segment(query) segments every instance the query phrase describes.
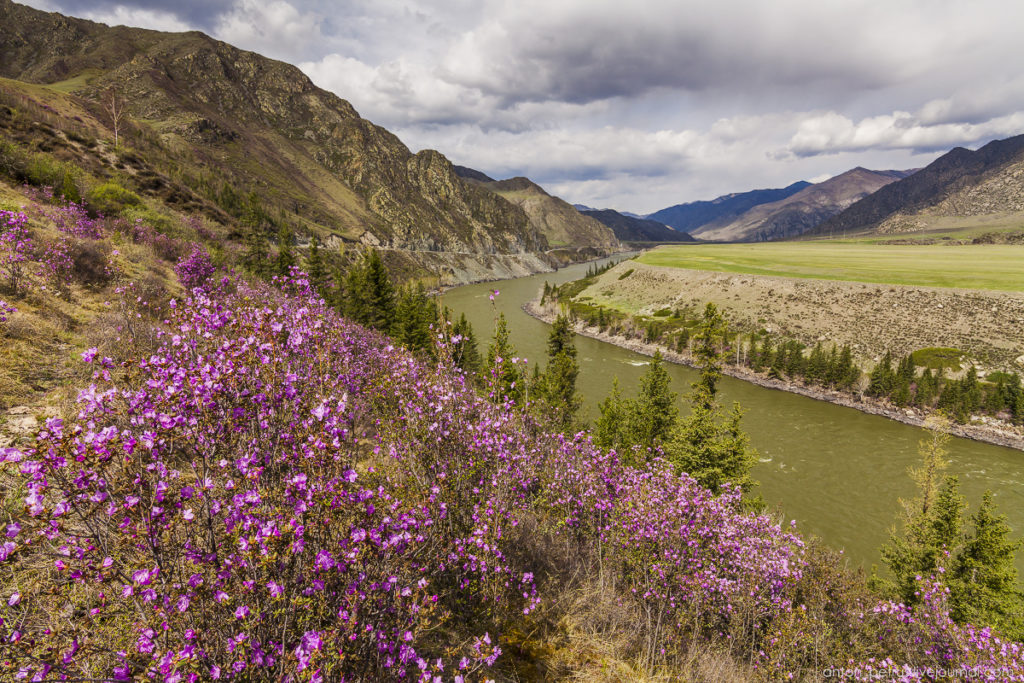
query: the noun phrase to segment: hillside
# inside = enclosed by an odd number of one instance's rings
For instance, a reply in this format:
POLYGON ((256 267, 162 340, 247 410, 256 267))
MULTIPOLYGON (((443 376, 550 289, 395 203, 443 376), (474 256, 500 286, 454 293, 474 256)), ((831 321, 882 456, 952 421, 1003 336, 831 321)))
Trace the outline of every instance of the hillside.
POLYGON ((619 240, 631 242, 690 242, 695 241, 693 237, 687 233, 674 230, 663 224, 653 220, 632 217, 610 209, 602 210, 583 210, 581 213, 597 220, 611 229, 619 240))
MULTIPOLYGON (((43 12, 0 0, 0 76, 10 80, 1 84, 6 101, 52 113, 49 127, 91 138, 113 138, 113 121, 103 108, 114 98, 126 107, 121 127, 147 142, 129 161, 115 159, 102 147, 63 143, 63 156, 103 176, 121 175, 137 191, 185 196, 195 194, 220 208, 220 218, 243 219, 246 199, 255 198, 264 214, 291 225, 302 236, 317 235, 323 242, 356 243, 398 250, 437 253, 526 255, 548 250, 549 241, 520 208, 459 178, 450 161, 434 150, 413 153, 392 133, 360 117, 348 102, 313 85, 296 67, 232 47, 198 32, 175 34, 105 25, 43 12)), ((29 147, 40 145, 46 131, 24 125, 13 136, 29 147)), ((592 245, 582 233, 576 246, 611 246, 613 242, 601 237, 592 245)))
POLYGON ((997 217, 1006 219, 995 221, 1019 228, 1024 212, 1024 134, 1002 140, 993 141, 974 151, 957 147, 908 177, 884 187, 818 226, 810 234, 833 235, 860 233, 882 233, 915 232, 957 223, 967 225, 984 222, 981 217, 997 217))
POLYGON ((762 189, 725 195, 709 201, 699 201, 672 206, 648 215, 645 217, 665 224, 679 231, 687 232, 696 237, 700 236, 702 226, 715 221, 734 219, 755 206, 783 199, 800 191, 811 183, 800 181, 785 188, 775 189, 762 189))
POLYGON ((790 196, 780 200, 757 205, 735 219, 714 221, 701 227, 700 232, 702 239, 721 241, 753 241, 758 242, 785 239, 803 234, 844 209, 888 184, 907 176, 910 172, 898 171, 873 171, 859 167, 822 182, 810 185, 790 196))
POLYGON ((584 215, 562 199, 551 195, 533 181, 523 177, 496 181, 469 180, 479 187, 494 193, 523 210, 529 219, 530 226, 539 233, 545 235, 551 247, 575 248, 590 246, 611 250, 619 248, 618 240, 612 230, 593 218, 584 215))

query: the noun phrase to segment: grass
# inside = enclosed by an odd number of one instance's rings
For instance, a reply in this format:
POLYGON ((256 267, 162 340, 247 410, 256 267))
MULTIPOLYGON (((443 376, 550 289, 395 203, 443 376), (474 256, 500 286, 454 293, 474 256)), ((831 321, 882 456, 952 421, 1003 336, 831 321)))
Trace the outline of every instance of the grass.
POLYGON ((916 351, 912 354, 912 359, 915 365, 921 367, 926 367, 935 370, 944 368, 955 369, 959 369, 963 359, 967 354, 959 349, 949 348, 930 347, 916 351))
POLYGON ((689 269, 811 279, 836 280, 919 286, 1012 291, 1024 291, 1024 245, 879 245, 851 242, 790 242, 765 244, 694 245, 665 246, 645 253, 635 259, 644 264, 689 269))

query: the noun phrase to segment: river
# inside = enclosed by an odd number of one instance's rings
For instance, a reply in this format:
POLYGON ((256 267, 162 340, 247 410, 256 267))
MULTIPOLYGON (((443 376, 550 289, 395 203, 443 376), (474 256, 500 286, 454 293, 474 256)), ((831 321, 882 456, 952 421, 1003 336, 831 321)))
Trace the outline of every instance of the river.
MULTIPOLYGON (((724 377, 721 383, 721 399, 728 405, 737 400, 746 412, 742 423, 761 459, 753 473, 764 501, 786 520, 795 519, 801 532, 818 536, 831 546, 844 551, 852 567, 880 564, 879 546, 886 541, 900 509, 899 499, 913 497, 916 489, 906 470, 918 462, 918 442, 924 435, 922 429, 825 402, 724 377)), ((545 281, 559 284, 582 277, 590 264, 579 264, 551 273, 497 282, 463 286, 444 292, 441 302, 457 313, 465 313, 477 336, 481 353, 485 355, 498 313, 505 313, 518 356, 543 363, 549 327, 522 311, 521 304, 535 297, 545 281), (488 296, 496 289, 501 291, 492 305, 488 296)), ((999 511, 1006 515, 1016 538, 1024 534, 1024 452, 960 438, 950 439, 948 474, 959 475, 962 491, 969 503, 968 514, 976 510, 986 489, 994 491, 999 511)), ((600 401, 610 392, 613 378, 618 377, 624 395, 634 394, 649 358, 604 342, 576 336, 580 367, 578 390, 584 398, 584 416, 593 421, 600 401)), ((675 392, 686 393, 697 376, 694 369, 667 363, 675 392)), ((1018 571, 1024 577, 1024 550, 1017 554, 1018 571)))

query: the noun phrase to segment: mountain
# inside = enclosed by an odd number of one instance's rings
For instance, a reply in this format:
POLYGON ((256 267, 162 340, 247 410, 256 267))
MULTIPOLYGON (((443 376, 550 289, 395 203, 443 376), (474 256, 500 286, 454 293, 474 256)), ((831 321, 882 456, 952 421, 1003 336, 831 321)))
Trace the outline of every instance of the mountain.
POLYGON ((785 188, 777 189, 762 189, 741 193, 736 193, 722 196, 710 201, 700 201, 672 206, 648 215, 645 217, 665 224, 677 230, 687 232, 698 237, 700 227, 714 221, 734 219, 755 206, 780 200, 790 196, 810 185, 807 181, 800 181, 785 188))
POLYGON ((674 230, 663 224, 653 220, 633 217, 610 209, 603 210, 584 210, 582 213, 599 221, 610 228, 619 240, 633 242, 692 242, 697 241, 687 233, 674 230))
POLYGON ((816 227, 810 234, 825 235, 872 232, 887 233, 920 231, 943 223, 942 219, 989 216, 1024 213, 1024 134, 1002 140, 992 141, 975 151, 957 147, 924 168, 903 179, 882 188, 816 227))
POLYGON ((810 185, 796 193, 778 201, 757 205, 733 220, 717 220, 700 227, 699 232, 702 239, 721 241, 767 241, 791 238, 812 230, 816 226, 861 199, 873 193, 882 187, 910 175, 909 171, 872 171, 858 167, 822 182, 810 185))
MULTIPOLYGON (((105 25, 37 10, 0 0, 0 75, 5 96, 63 116, 62 131, 73 112, 86 138, 112 138, 113 121, 103 108, 112 101, 124 103, 123 128, 132 131, 136 152, 107 149, 102 145, 67 145, 76 163, 103 177, 118 176, 140 193, 186 196, 194 203, 213 202, 222 213, 240 221, 254 203, 258 213, 289 222, 299 234, 408 251, 522 255, 548 250, 550 241, 520 207, 460 177, 452 164, 438 151, 426 150, 413 154, 394 134, 360 117, 348 102, 317 87, 296 67, 244 51, 197 32, 171 33, 105 25), (139 182, 140 174, 152 181, 139 182)), ((576 246, 607 246, 615 243, 603 234, 590 244, 591 231, 578 235, 576 246)), ((38 144, 27 130, 20 133, 26 146, 38 144)))
POLYGON ((494 182, 494 179, 479 171, 468 167, 458 165, 454 165, 453 167, 456 173, 460 178, 480 182, 494 182))
POLYGON ((551 247, 576 248, 583 246, 616 249, 620 246, 613 231, 600 222, 577 211, 572 205, 557 197, 552 196, 534 182, 524 177, 516 177, 511 179, 485 182, 469 180, 479 187, 492 192, 522 209, 529 218, 530 226, 539 233, 545 235, 551 247))

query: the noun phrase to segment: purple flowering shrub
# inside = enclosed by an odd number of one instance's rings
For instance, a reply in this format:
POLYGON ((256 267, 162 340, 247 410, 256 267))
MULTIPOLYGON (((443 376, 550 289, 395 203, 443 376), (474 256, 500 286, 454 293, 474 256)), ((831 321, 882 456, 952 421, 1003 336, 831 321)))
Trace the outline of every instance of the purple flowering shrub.
POLYGON ((29 276, 27 265, 31 259, 33 248, 32 237, 27 225, 27 216, 22 212, 0 210, 0 279, 9 291, 16 295, 23 294, 28 286, 29 276))
POLYGON ((596 575, 636 617, 637 657, 648 666, 679 662, 692 642, 712 643, 755 668, 765 680, 783 680, 838 663, 834 652, 819 654, 820 633, 838 629, 859 643, 839 662, 865 681, 883 662, 910 676, 921 667, 960 664, 1010 670, 991 680, 1024 680, 1020 646, 950 622, 942 602, 929 598, 920 609, 863 603, 824 609, 808 593, 815 568, 801 539, 767 517, 743 513, 738 491, 715 497, 662 461, 640 470, 595 447, 584 433, 572 438, 542 433, 517 409, 480 398, 451 364, 428 364, 391 345, 386 338, 338 318, 316 295, 300 271, 274 281, 281 291, 222 281, 193 291, 170 309, 156 350, 118 365, 92 348, 82 358, 95 365, 95 383, 81 394, 76 418, 48 420, 31 446, 1 450, 0 481, 18 500, 0 543, 0 675, 41 679, 186 680, 477 680, 502 662, 497 635, 555 614, 576 569, 596 575))
POLYGON ((5 323, 10 315, 17 312, 16 308, 0 298, 0 324, 5 323))
POLYGON ((193 243, 189 254, 178 261, 175 267, 175 271, 183 286, 188 290, 205 285, 215 271, 215 267, 208 253, 201 245, 193 243))

